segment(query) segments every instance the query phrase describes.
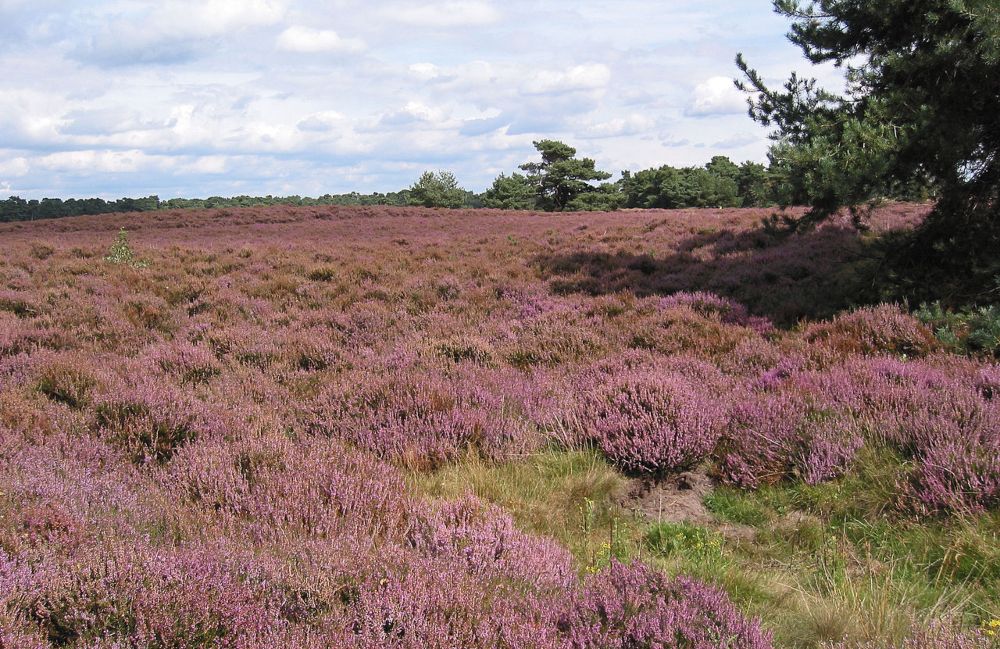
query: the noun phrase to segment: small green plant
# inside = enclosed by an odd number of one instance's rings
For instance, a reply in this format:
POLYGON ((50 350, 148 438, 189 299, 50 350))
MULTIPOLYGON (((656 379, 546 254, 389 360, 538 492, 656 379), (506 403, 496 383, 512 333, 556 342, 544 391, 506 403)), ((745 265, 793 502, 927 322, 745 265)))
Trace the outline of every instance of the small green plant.
POLYGON ((968 307, 955 311, 943 307, 939 301, 929 304, 924 304, 913 314, 920 320, 934 330, 936 336, 942 343, 956 351, 968 354, 981 354, 1000 357, 1000 306, 993 305, 984 307, 968 307))
POLYGON ((585 497, 584 502, 580 507, 582 519, 581 528, 582 532, 585 537, 590 535, 594 528, 596 517, 595 503, 592 499, 585 497))
POLYGON ((617 518, 613 518, 610 523, 608 540, 602 543, 595 552, 586 570, 591 573, 596 573, 610 565, 612 560, 623 562, 629 560, 629 552, 625 532, 621 523, 617 518))
POLYGON ((657 554, 668 557, 678 555, 684 558, 697 560, 721 557, 723 552, 723 543, 720 535, 704 528, 686 523, 674 523, 664 522, 651 526, 646 535, 646 545, 657 554))
POLYGON ((115 241, 112 245, 107 256, 105 257, 105 261, 117 265, 127 265, 131 267, 139 269, 148 267, 148 261, 137 258, 129 243, 126 229, 122 227, 119 232, 115 241))

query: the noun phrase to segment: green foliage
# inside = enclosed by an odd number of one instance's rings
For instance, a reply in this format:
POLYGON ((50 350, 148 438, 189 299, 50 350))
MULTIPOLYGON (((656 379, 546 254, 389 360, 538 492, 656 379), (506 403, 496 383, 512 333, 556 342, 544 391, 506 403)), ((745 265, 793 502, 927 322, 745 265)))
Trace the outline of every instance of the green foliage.
POLYGON ((646 545, 655 553, 665 556, 681 555, 688 559, 707 559, 720 557, 723 552, 723 540, 721 536, 705 528, 687 523, 681 523, 662 522, 652 526, 647 532, 645 538, 646 545))
POLYGON ((153 195, 145 198, 124 198, 114 201, 106 201, 100 198, 72 199, 44 198, 40 200, 26 200, 16 196, 11 196, 6 200, 0 202, 0 222, 4 222, 56 218, 70 216, 159 210, 161 203, 159 198, 153 195))
POLYGON ((609 173, 597 170, 595 160, 587 158, 576 158, 576 149, 559 141, 549 140, 534 141, 535 148, 541 155, 543 161, 522 164, 519 168, 528 173, 528 178, 536 190, 537 204, 540 208, 550 211, 561 211, 567 209, 571 202, 584 193, 596 191, 591 182, 605 180, 611 177, 609 173))
POLYGON ((772 191, 767 167, 761 164, 748 161, 739 166, 736 180, 738 187, 738 194, 744 207, 765 207, 772 204, 772 191))
POLYGON ((745 76, 737 85, 751 93, 750 115, 761 124, 774 127, 770 160, 781 204, 806 203, 813 209, 795 226, 812 224, 849 205, 859 223, 866 214, 866 206, 893 194, 938 196, 939 200, 909 249, 902 251, 914 268, 949 267, 973 290, 982 291, 1000 271, 1000 151, 1000 94, 997 90, 1000 66, 1000 23, 995 0, 775 0, 775 11, 793 20, 790 37, 812 64, 832 63, 846 70, 847 88, 843 96, 820 88, 815 80, 792 75, 781 90, 772 89, 739 55, 736 63, 745 76))
POLYGON ((915 312, 915 316, 934 330, 937 338, 946 345, 961 353, 972 354, 982 354, 1000 358, 1000 307, 995 305, 977 308, 969 307, 955 311, 947 309, 939 302, 925 303, 915 312))
POLYGON ((632 208, 650 208, 673 209, 699 207, 732 207, 765 205, 770 204, 766 170, 762 165, 748 162, 739 167, 725 156, 716 156, 703 167, 674 168, 668 165, 633 173, 624 171, 620 183, 626 206, 632 208))
POLYGON ((500 209, 519 210, 531 210, 536 208, 536 192, 535 187, 527 177, 521 174, 514 173, 510 176, 501 173, 494 181, 492 185, 483 195, 483 202, 485 207, 500 209))
POLYGON ((623 207, 625 200, 618 183, 603 183, 594 190, 579 194, 566 205, 566 209, 570 211, 614 211, 623 207))
POLYGON ((704 503, 707 509, 720 518, 734 523, 756 527, 761 526, 768 522, 769 518, 765 509, 759 504, 751 493, 743 490, 726 487, 719 487, 706 497, 704 503))
POLYGON ((148 261, 143 260, 136 257, 129 243, 126 229, 122 227, 119 232, 115 241, 111 246, 108 254, 105 258, 105 261, 117 265, 126 265, 138 269, 149 267, 148 261))
POLYGON ((456 208, 462 207, 465 201, 465 191, 460 188, 453 173, 446 171, 431 172, 427 171, 410 187, 409 204, 414 206, 456 208))

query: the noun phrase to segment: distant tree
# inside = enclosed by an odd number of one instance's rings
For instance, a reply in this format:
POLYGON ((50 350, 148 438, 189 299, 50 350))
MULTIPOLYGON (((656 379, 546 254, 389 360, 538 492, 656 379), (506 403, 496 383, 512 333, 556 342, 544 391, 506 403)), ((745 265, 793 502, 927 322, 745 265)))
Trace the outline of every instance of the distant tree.
POLYGON ((643 170, 635 173, 625 171, 620 182, 626 207, 672 209, 698 207, 736 207, 742 204, 738 186, 739 168, 727 158, 718 156, 704 167, 687 167, 678 169, 667 165, 652 169, 643 170))
POLYGON ((678 207, 676 203, 676 191, 674 187, 679 181, 679 170, 666 164, 660 167, 643 170, 633 173, 627 170, 622 173, 621 185, 627 207, 649 209, 668 209, 678 207))
POLYGON ((595 160, 587 158, 579 159, 575 157, 576 149, 562 142, 551 140, 541 140, 533 143, 542 158, 542 162, 531 162, 520 165, 520 169, 528 173, 528 177, 535 187, 538 206, 546 210, 563 211, 578 195, 596 190, 590 182, 610 179, 611 174, 596 169, 595 160))
POLYGON ((740 173, 739 167, 726 156, 718 155, 712 158, 705 166, 706 171, 718 177, 731 180, 738 184, 739 173, 740 173))
POLYGON ((625 196, 619 183, 603 183, 591 191, 587 191, 579 194, 566 205, 566 210, 573 211, 614 211, 623 207, 625 203, 625 196))
POLYGON ((440 171, 436 172, 426 171, 421 176, 409 189, 409 204, 417 206, 457 208, 462 207, 466 199, 466 191, 460 188, 453 173, 446 171, 440 171))
POLYGON ((483 195, 483 203, 485 207, 501 209, 522 210, 531 210, 536 208, 536 190, 534 184, 523 174, 513 173, 510 177, 502 173, 494 181, 492 185, 483 195))
POLYGON ((747 161, 739 166, 737 178, 738 192, 743 207, 763 207, 772 204, 767 167, 762 164, 747 161))
POLYGON ((680 189, 682 198, 680 202, 684 203, 683 207, 738 207, 741 203, 738 194, 738 186, 736 180, 729 174, 732 169, 738 168, 727 159, 723 159, 728 165, 718 164, 716 168, 724 171, 726 175, 714 172, 708 163, 705 168, 695 167, 689 167, 681 170, 681 178, 680 189))

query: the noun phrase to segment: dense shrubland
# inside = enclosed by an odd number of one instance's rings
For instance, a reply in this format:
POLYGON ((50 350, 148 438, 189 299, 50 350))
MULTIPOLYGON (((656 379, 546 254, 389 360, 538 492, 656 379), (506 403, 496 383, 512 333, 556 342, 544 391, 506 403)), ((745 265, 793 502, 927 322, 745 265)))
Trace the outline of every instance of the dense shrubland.
MULTIPOLYGON (((764 209, 576 215, 312 207, 83 218, 4 226, 0 282, 0 646, 698 647, 845 646, 986 647, 999 593, 1000 371, 982 345, 958 347, 895 305, 852 309, 853 289, 869 282, 865 238, 845 220, 788 238, 757 229, 764 209), (704 475, 714 484, 701 519, 673 523, 632 502, 634 488, 668 483, 681 472, 704 475)), ((913 226, 926 209, 896 205, 875 217, 878 230, 913 226)))

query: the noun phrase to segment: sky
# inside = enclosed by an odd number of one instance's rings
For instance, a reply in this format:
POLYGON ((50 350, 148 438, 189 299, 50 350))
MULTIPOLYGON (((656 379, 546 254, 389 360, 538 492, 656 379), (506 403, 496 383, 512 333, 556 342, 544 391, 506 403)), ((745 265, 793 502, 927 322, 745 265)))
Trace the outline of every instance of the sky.
POLYGON ((700 165, 720 154, 735 160, 766 160, 767 132, 747 117, 745 97, 733 87, 735 53, 740 52, 767 78, 779 84, 794 69, 833 84, 840 75, 834 69, 811 69, 786 36, 788 20, 773 13, 770 0, 576 0, 414 0, 402 2, 339 0, 0 0, 0 197, 63 197, 296 195, 397 190, 411 185, 424 170, 451 170, 464 188, 482 192, 500 174, 536 158, 533 140, 561 139, 611 173, 663 165, 700 165))

